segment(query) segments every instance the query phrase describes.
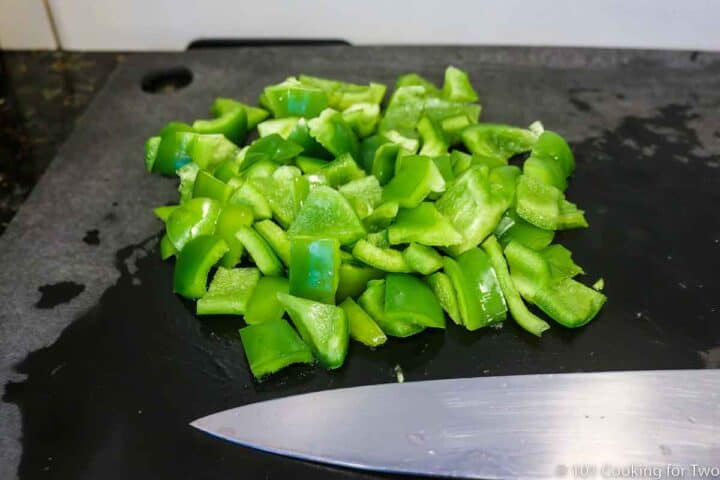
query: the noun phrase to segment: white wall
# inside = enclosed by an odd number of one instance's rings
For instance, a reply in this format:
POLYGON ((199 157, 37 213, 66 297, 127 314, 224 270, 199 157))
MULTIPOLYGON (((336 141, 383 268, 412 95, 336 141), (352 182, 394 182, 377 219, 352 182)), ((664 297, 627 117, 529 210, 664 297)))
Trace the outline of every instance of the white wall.
POLYGON ((42 0, 0 0, 0 48, 9 49, 56 49, 55 41, 45 7, 42 0))
MULTIPOLYGON (((182 50, 194 39, 215 37, 244 38, 343 39, 355 44, 463 44, 589 46, 720 50, 720 0, 363 0, 262 0, 252 2, 245 0, 49 0, 63 47, 76 50, 182 50)), ((40 0, 0 0, 0 3, 35 2, 40 0)))

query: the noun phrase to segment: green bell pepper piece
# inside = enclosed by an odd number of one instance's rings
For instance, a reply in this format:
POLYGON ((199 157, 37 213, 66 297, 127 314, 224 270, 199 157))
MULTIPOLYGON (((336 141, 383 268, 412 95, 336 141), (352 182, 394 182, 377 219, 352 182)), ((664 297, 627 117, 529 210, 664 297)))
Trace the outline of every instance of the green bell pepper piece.
POLYGON ((161 259, 165 260, 177 254, 177 251, 172 243, 165 233, 160 240, 160 251, 161 259))
POLYGON ((360 261, 369 266, 388 272, 408 273, 412 270, 405 260, 401 252, 390 248, 381 248, 374 245, 366 240, 362 239, 357 242, 353 248, 352 253, 355 258, 360 261))
POLYGON ((342 111, 342 117, 346 124, 350 126, 358 138, 364 138, 374 134, 380 119, 380 108, 378 104, 364 103, 355 103, 342 111))
POLYGON ((385 85, 372 82, 368 85, 361 85, 305 75, 299 75, 298 79, 303 84, 321 89, 327 93, 330 107, 342 110, 359 103, 380 104, 384 96, 386 89, 385 85))
POLYGON ((466 283, 463 293, 470 292, 470 297, 466 299, 469 306, 467 317, 463 318, 463 324, 469 330, 475 330, 497 322, 503 322, 506 318, 507 307, 495 272, 486 253, 478 248, 473 248, 458 256, 456 261, 466 283))
POLYGON ((410 157, 404 157, 403 161, 395 175, 385 187, 383 195, 383 202, 397 202, 401 207, 408 208, 413 208, 418 206, 427 196, 431 191, 434 178, 434 173, 438 171, 429 157, 423 156, 412 156, 410 157))
POLYGON ((566 248, 559 244, 554 244, 543 249, 539 252, 547 262, 550 268, 551 275, 553 279, 562 279, 571 278, 579 274, 585 274, 583 269, 573 261, 571 252, 566 248))
POLYGON ((190 154, 191 159, 195 163, 202 169, 211 170, 221 163, 228 161, 235 161, 240 151, 236 145, 221 134, 195 134, 195 138, 191 145, 190 154))
POLYGON ((493 231, 507 207, 505 200, 501 197, 492 193, 487 167, 474 166, 470 168, 457 178, 435 204, 439 212, 447 218, 454 227, 463 237, 463 243, 451 246, 446 250, 452 255, 457 255, 476 246, 493 231))
POLYGON ((249 300, 260 278, 260 272, 255 268, 239 268, 227 269, 219 266, 205 295, 196 302, 196 310, 198 315, 212 315, 225 314, 242 315, 245 311, 249 300))
POLYGON ((448 66, 445 72, 444 82, 442 90, 442 96, 447 100, 459 102, 477 102, 478 96, 471 84, 467 73, 462 70, 452 66, 448 66))
POLYGON ((339 306, 342 308, 348 321, 350 338, 370 347, 375 347, 384 344, 387 340, 386 335, 373 319, 351 298, 346 298, 339 306))
POLYGON ((544 131, 538 138, 537 142, 533 148, 530 157, 524 162, 523 169, 523 174, 555 187, 564 192, 567 187, 567 178, 573 173, 575 165, 574 156, 567 142, 558 134, 550 131, 544 131))
POLYGON ((264 120, 269 116, 269 112, 261 108, 252 106, 229 98, 216 98, 211 107, 211 113, 217 117, 221 117, 228 113, 241 107, 245 110, 247 119, 247 129, 251 130, 264 120))
POLYGON ((166 205, 164 206, 156 207, 153 211, 156 217, 160 219, 161 221, 166 222, 172 212, 180 206, 178 205, 166 205))
POLYGON ((379 131, 383 133, 394 131, 405 138, 412 139, 418 138, 415 129, 423 113, 426 90, 423 86, 412 85, 410 86, 403 86, 396 89, 390 99, 384 115, 380 122, 379 131))
POLYGON ((311 135, 305 118, 291 117, 267 120, 258 125, 258 131, 260 138, 274 134, 278 134, 283 138, 301 147, 306 155, 314 156, 322 158, 327 158, 329 154, 311 135))
POLYGON ((363 220, 363 223, 368 232, 376 232, 387 228, 397 216, 399 209, 399 204, 396 202, 386 202, 388 203, 383 203, 373 210, 374 211, 363 220))
POLYGON ((549 316, 562 325, 569 328, 576 328, 585 325, 595 318, 607 299, 605 295, 570 278, 551 282, 538 290, 533 303, 549 316))
POLYGON ((594 318, 606 300, 605 296, 571 279, 575 275, 583 273, 582 269, 573 262, 569 251, 560 245, 552 245, 540 251, 530 249, 516 242, 511 242, 504 251, 512 272, 512 280, 524 298, 536 305, 552 318, 566 327, 575 328, 586 324, 594 318))
POLYGON ((267 199, 273 213, 273 217, 286 229, 290 226, 298 213, 309 191, 309 183, 307 178, 303 177, 300 170, 295 167, 289 166, 279 167, 271 177, 253 179, 252 183, 263 195, 267 199))
POLYGON ((245 248, 256 265, 264 275, 272 276, 282 274, 283 270, 281 262, 267 243, 252 227, 241 227, 235 235, 245 248))
POLYGON ((227 184, 231 179, 238 178, 242 181, 239 170, 240 164, 236 159, 234 160, 225 161, 217 165, 212 171, 212 175, 217 179, 227 184))
POLYGON ((371 165, 371 172, 378 180, 381 185, 386 185, 392 179, 395 174, 396 161, 400 147, 394 143, 384 143, 375 150, 371 165))
POLYGON ((178 251, 182 251, 185 245, 194 238, 201 235, 211 235, 215 232, 216 223, 221 211, 221 206, 217 201, 207 198, 197 198, 189 201, 181 205, 170 214, 166 223, 167 236, 178 251))
POLYGON ((328 185, 335 187, 342 185, 351 181, 363 178, 366 176, 365 172, 359 167, 350 154, 342 154, 334 160, 327 163, 316 173, 325 177, 328 185))
POLYGON ((286 320, 277 319, 258 324, 245 327, 239 330, 239 332, 250 369, 254 377, 258 379, 275 372, 295 363, 312 364, 314 360, 311 350, 300 338, 286 320))
POLYGON ((349 339, 349 332, 348 323, 343 310, 337 306, 321 303, 282 293, 276 295, 285 308, 301 336, 310 346, 315 356, 323 367, 330 369, 335 369, 341 367, 347 354, 349 339))
POLYGON ((299 117, 288 117, 284 118, 278 118, 266 120, 257 125, 258 134, 261 138, 275 134, 279 135, 284 139, 288 139, 289 136, 298 123, 300 119, 299 117))
POLYGON ((353 157, 357 156, 359 151, 358 140, 352 128, 345 122, 341 113, 332 109, 325 109, 319 116, 308 121, 308 126, 311 136, 321 145, 335 157, 348 153, 353 157))
POLYGON ((178 192, 180 197, 179 202, 181 205, 186 203, 193 198, 194 183, 200 170, 199 166, 196 164, 191 162, 183 166, 176 171, 176 173, 179 178, 178 192))
POLYGON ((215 234, 224 240, 228 248, 228 252, 223 257, 219 263, 226 268, 231 268, 238 264, 244 252, 244 248, 241 242, 237 239, 236 235, 241 227, 249 227, 253 222, 253 216, 250 208, 242 205, 225 205, 222 210, 218 218, 215 231, 215 234))
POLYGON ((348 201, 352 206, 357 215, 361 220, 369 216, 380 203, 382 199, 383 190, 375 176, 370 175, 365 177, 350 181, 337 189, 348 201))
POLYGON ((420 143, 417 138, 407 137, 394 130, 387 130, 382 132, 382 137, 386 139, 386 141, 396 144, 400 149, 398 153, 398 157, 403 154, 412 155, 417 153, 420 143))
POLYGON ((506 161, 513 156, 525 152, 530 151, 538 137, 530 130, 498 124, 491 124, 490 123, 473 125, 463 130, 461 136, 463 143, 471 153, 491 157, 499 157, 506 161))
POLYGON ((374 268, 346 263, 341 263, 339 270, 339 283, 336 295, 336 301, 342 301, 349 297, 356 298, 365 290, 369 281, 382 278, 387 274, 374 268))
POLYGON ((187 242, 178 255, 174 272, 174 291, 182 296, 195 299, 203 296, 206 292, 207 278, 210 270, 222 257, 227 251, 227 247, 224 241, 217 237, 209 235, 200 235, 187 242))
POLYGON ((338 192, 330 187, 322 186, 317 186, 310 191, 288 231, 290 236, 313 236, 325 238, 337 238, 343 246, 351 244, 365 236, 365 229, 347 200, 338 192))
POLYGON ((244 319, 248 325, 252 325, 270 321, 276 321, 281 319, 285 312, 285 308, 277 298, 277 293, 283 293, 287 294, 289 291, 289 283, 287 278, 275 276, 263 276, 259 280, 249 299, 245 310, 244 319))
POLYGON ((442 272, 437 272, 426 278, 428 284, 437 298, 442 307, 454 323, 458 325, 462 325, 462 321, 461 317, 456 293, 449 276, 442 272))
POLYGON ((385 318, 388 322, 401 321, 433 328, 445 328, 445 321, 442 309, 437 299, 428 285, 418 278, 412 275, 399 273, 390 273, 385 280, 385 318))
POLYGON ((414 335, 424 330, 424 326, 406 321, 400 318, 387 319, 385 312, 385 279, 369 281, 366 289, 357 300, 359 304, 371 317, 380 327, 386 335, 391 336, 404 338, 414 335))
POLYGON ((161 140, 161 136, 155 136, 148 139, 145 144, 145 151, 144 155, 146 170, 148 172, 152 172, 157 158, 157 154, 160 144, 161 140))
POLYGON ((509 209, 505 214, 495 229, 494 234, 504 248, 512 241, 520 243, 531 249, 538 250, 542 249, 551 244, 555 234, 555 230, 543 230, 527 222, 518 216, 514 209, 509 209))
POLYGON ((339 283, 340 249, 339 241, 335 238, 320 238, 295 236, 291 238, 290 249, 290 265, 289 270, 290 294, 296 296, 328 304, 335 304, 335 296, 339 283))
POLYGON ((319 115, 328 105, 328 96, 324 91, 318 88, 300 83, 297 79, 290 77, 282 83, 266 87, 263 92, 264 98, 268 108, 276 118, 297 116, 310 118, 319 115))
POLYGON ((289 140, 287 140, 277 134, 272 134, 259 138, 251 144, 245 155, 241 166, 241 170, 245 170, 254 164, 261 161, 269 161, 280 164, 287 163, 298 155, 303 152, 303 147, 289 140))
POLYGON ((516 211, 519 216, 528 222, 540 228, 547 230, 555 230, 588 227, 583 211, 578 209, 576 205, 566 200, 562 191, 553 186, 544 183, 526 175, 521 175, 518 181, 516 193, 516 211))
POLYGON ((414 242, 424 245, 446 247, 463 243, 463 237, 453 226, 449 220, 438 211, 433 203, 424 202, 414 208, 400 209, 395 222, 389 226, 388 231, 389 244, 393 245, 414 242))
POLYGON ((210 120, 196 120, 192 126, 194 131, 201 134, 222 134, 229 140, 238 145, 242 144, 245 140, 248 130, 248 119, 246 109, 240 105, 236 105, 234 109, 226 109, 219 115, 215 118, 210 120))
POLYGON ((251 208, 254 219, 259 220, 268 219, 272 217, 272 210, 268 201, 250 182, 244 182, 233 194, 228 200, 228 204, 247 206, 247 207, 251 208))
POLYGON ((513 283, 523 298, 530 302, 534 300, 537 289, 551 281, 552 277, 549 264, 538 251, 533 250, 517 242, 510 242, 505 249, 504 253, 509 266, 513 283))
POLYGON ((519 167, 512 165, 503 165, 491 169, 489 175, 490 188, 493 195, 502 199, 507 207, 513 206, 515 200, 516 188, 517 180, 521 174, 519 167))
POLYGON ((359 144, 359 155, 357 159, 358 163, 365 172, 372 172, 372 166, 375 153, 379 147, 388 141, 380 135, 376 134, 361 140, 359 144))
POLYGON ((400 87, 415 86, 423 87, 427 95, 434 96, 439 96, 441 92, 435 84, 416 73, 409 73, 399 76, 396 81, 395 89, 399 89, 400 87))
POLYGON ((305 174, 314 173, 319 171, 324 166, 329 162, 323 159, 301 155, 295 158, 295 162, 298 168, 305 174))
POLYGON ((275 253, 286 266, 290 267, 290 239, 286 232, 279 226, 271 220, 264 220, 256 223, 253 227, 270 246, 275 253))
POLYGON ((165 175, 173 175, 177 169, 192 161, 192 157, 190 151, 196 138, 196 134, 190 131, 175 131, 171 130, 160 135, 161 140, 158 145, 153 162, 148 157, 152 158, 152 150, 154 147, 154 141, 146 145, 146 166, 152 163, 152 172, 159 173, 165 175))
POLYGON ((223 181, 219 180, 209 173, 203 170, 200 170, 197 175, 194 183, 193 194, 193 198, 210 198, 215 200, 222 204, 226 203, 226 202, 233 193, 233 189, 223 181))
POLYGON ((454 180, 457 177, 453 171, 453 167, 450 154, 446 154, 444 155, 437 156, 432 159, 436 166, 446 183, 446 184, 454 180))
POLYGON ((488 255, 492 266, 496 273, 497 279, 513 318, 521 327, 530 333, 539 337, 546 330, 550 328, 548 324, 528 310, 515 287, 510 275, 507 264, 500 246, 495 237, 492 235, 483 242, 482 247, 488 255))
POLYGON ((278 169, 279 166, 280 165, 270 160, 261 160, 255 163, 254 163, 244 171, 241 175, 244 180, 250 180, 260 178, 266 178, 271 177, 274 172, 278 169))
POLYGON ((442 256, 432 248, 418 243, 411 243, 403 252, 404 258, 409 267, 413 270, 424 275, 428 275, 442 268, 443 264, 442 256))
POLYGON ((376 247, 383 248, 389 248, 390 244, 388 238, 388 234, 387 230, 383 230, 378 232, 370 233, 364 239, 376 247))
POLYGON ((446 154, 448 153, 448 143, 440 126, 428 117, 424 115, 419 121, 417 125, 417 129, 422 139, 422 146, 419 154, 433 157, 446 154))
POLYGON ((458 177, 463 173, 469 169, 473 164, 473 156, 461 151, 457 150, 450 151, 450 157, 452 165, 454 175, 458 177))

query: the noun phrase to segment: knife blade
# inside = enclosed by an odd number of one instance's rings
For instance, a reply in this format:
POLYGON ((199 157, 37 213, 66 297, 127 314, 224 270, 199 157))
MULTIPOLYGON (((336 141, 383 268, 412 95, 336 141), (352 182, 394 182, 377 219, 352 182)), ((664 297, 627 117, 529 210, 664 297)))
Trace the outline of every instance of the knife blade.
POLYGON ((377 385, 322 391, 246 405, 197 419, 190 425, 210 434, 252 448, 301 459, 372 471, 471 478, 548 478, 594 472, 594 476, 622 476, 624 468, 646 468, 645 474, 654 478, 672 477, 675 466, 690 469, 694 466, 717 467, 720 463, 720 370, 677 370, 530 375, 439 380, 377 385))

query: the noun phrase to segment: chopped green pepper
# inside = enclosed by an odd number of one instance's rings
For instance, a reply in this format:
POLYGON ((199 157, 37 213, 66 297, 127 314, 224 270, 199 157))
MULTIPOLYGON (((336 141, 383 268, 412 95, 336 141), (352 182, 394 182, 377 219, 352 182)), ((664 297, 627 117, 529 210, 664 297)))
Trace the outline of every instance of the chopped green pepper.
POLYGON ((380 119, 380 108, 378 104, 364 103, 357 103, 350 106, 342 111, 342 117, 346 124, 350 126, 359 138, 363 138, 373 134, 380 119))
POLYGON ((324 176, 327 180, 327 184, 333 187, 345 184, 353 180, 365 178, 366 174, 357 164, 351 155, 346 153, 338 156, 335 160, 328 162, 316 173, 324 176))
POLYGON ((533 148, 530 157, 524 162, 523 169, 523 174, 553 186, 564 192, 567 187, 567 179, 573 172, 575 165, 574 157, 572 152, 566 141, 559 135, 550 131, 544 131, 538 138, 537 142, 533 148))
POLYGON ((437 171, 431 159, 426 156, 413 156, 404 158, 400 168, 392 179, 385 187, 383 194, 383 202, 397 202, 401 207, 408 208, 413 208, 418 206, 430 192, 432 188, 433 176, 434 170, 437 171))
POLYGON ((259 280, 248 301, 245 310, 244 319, 247 324, 252 325, 270 321, 275 321, 281 319, 286 310, 277 297, 278 293, 289 293, 289 283, 287 278, 276 276, 263 276, 259 280))
POLYGON ((271 220, 264 220, 254 224, 255 229, 269 245, 282 262, 288 267, 290 266, 290 239, 286 232, 279 226, 271 220))
POLYGON ((483 123, 470 126, 462 132, 461 137, 464 144, 471 153, 492 157, 499 157, 506 160, 517 154, 530 151, 537 139, 536 135, 530 130, 498 124, 483 123))
POLYGON ((433 157, 446 154, 448 150, 448 143, 440 126, 428 117, 424 116, 418 121, 417 129, 422 139, 422 146, 420 151, 420 155, 425 155, 433 157))
POLYGON ((256 107, 228 98, 217 98, 213 103, 211 107, 211 113, 216 116, 220 117, 240 107, 241 107, 246 111, 247 121, 247 129, 251 130, 268 117, 269 113, 264 109, 256 107))
POLYGON ((328 369, 337 369, 343 364, 347 354, 349 337, 348 323, 343 310, 337 306, 329 305, 282 293, 276 295, 285 308, 301 336, 310 346, 321 365, 328 369))
POLYGON ((578 209, 576 205, 566 200, 562 192, 553 186, 524 175, 520 175, 516 190, 517 200, 516 211, 519 216, 531 224, 546 230, 553 230, 588 227, 583 211, 578 209))
POLYGON ((389 322, 401 321, 433 328, 445 328, 445 322, 442 308, 429 286, 413 275, 398 273, 390 273, 385 280, 385 319, 389 322))
POLYGON ((229 140, 238 145, 242 144, 245 140, 248 129, 248 118, 246 109, 241 105, 237 104, 233 109, 227 107, 221 111, 223 112, 212 120, 196 120, 192 126, 194 131, 201 134, 222 134, 229 140))
POLYGON ((440 213, 447 217, 455 228, 463 237, 463 242, 446 249, 453 255, 457 255, 477 245, 493 231, 507 207, 505 200, 501 197, 492 193, 488 175, 488 167, 473 166, 458 177, 438 201, 435 205, 440 213))
POLYGON ((253 185, 260 191, 267 200, 273 213, 273 217, 286 229, 290 226, 298 213, 309 191, 309 184, 307 180, 296 167, 288 166, 284 166, 279 168, 273 173, 271 177, 257 178, 252 181, 253 185))
POLYGON ((174 291, 187 298, 201 298, 206 292, 207 278, 210 270, 222 257, 227 251, 227 247, 224 241, 217 237, 209 235, 200 235, 187 242, 177 256, 174 274, 174 291))
POLYGON ((394 143, 384 143, 376 149, 372 160, 371 169, 372 174, 376 177, 381 185, 385 185, 392 179, 395 174, 396 161, 400 147, 394 143))
POLYGON ((524 329, 530 333, 539 337, 546 330, 550 328, 548 324, 528 310, 517 291, 512 280, 504 257, 500 246, 495 237, 492 235, 483 242, 482 247, 488 254, 492 266, 496 273, 498 282, 501 288, 510 311, 515 321, 524 329))
POLYGON ((336 157, 349 152, 355 158, 358 154, 358 140, 352 128, 345 122, 341 113, 332 109, 327 109, 322 111, 319 117, 314 118, 308 122, 310 134, 316 141, 336 157))
POLYGON ((399 211, 399 204, 396 202, 386 202, 374 209, 372 213, 363 220, 363 223, 368 232, 376 232, 384 229, 388 227, 396 217, 399 211))
POLYGON ((396 272, 400 273, 412 271, 401 252, 390 248, 382 248, 375 246, 366 240, 362 239, 357 242, 353 248, 352 253, 356 259, 372 267, 388 272, 396 272))
POLYGON ((177 251, 172 243, 168 238, 167 234, 162 236, 160 243, 160 248, 161 260, 165 260, 177 254, 177 251))
POLYGON ((388 319, 385 314, 385 279, 381 280, 372 280, 368 282, 367 287, 358 300, 359 305, 365 310, 380 327, 386 335, 398 337, 408 337, 416 334, 424 330, 424 326, 406 321, 401 318, 388 319))
POLYGON ((427 282, 443 308, 448 315, 455 324, 462 325, 462 321, 458 305, 457 295, 450 279, 446 273, 441 272, 437 272, 427 277, 427 282))
POLYGON ((265 240, 251 227, 241 227, 235 235, 245 248, 256 265, 264 275, 280 275, 283 270, 282 265, 277 257, 265 240))
POLYGON ((229 199, 233 192, 232 188, 224 182, 216 178, 211 174, 202 170, 197 174, 194 184, 193 193, 193 198, 211 198, 223 204, 229 199))
POLYGON ((236 235, 241 227, 248 227, 252 225, 253 219, 252 212, 249 207, 241 205, 225 205, 218 218, 216 226, 215 234, 224 240, 228 248, 228 250, 220 262, 223 267, 231 268, 238 264, 244 252, 244 248, 241 242, 237 239, 236 235))
POLYGON ((241 268, 227 269, 219 266, 205 295, 197 301, 196 307, 198 315, 232 314, 241 315, 245 312, 248 302, 260 278, 260 272, 255 268, 241 268))
POLYGON ((463 243, 463 236, 455 230, 449 220, 438 211, 433 203, 424 202, 414 208, 400 209, 395 222, 389 226, 388 231, 390 245, 415 242, 423 245, 434 246, 442 246, 446 247, 463 243))
POLYGON ((347 200, 338 192, 330 187, 317 186, 309 193, 288 231, 289 235, 312 236, 331 238, 337 238, 342 245, 352 244, 365 235, 365 229, 347 200))
POLYGON ((336 295, 336 300, 341 301, 348 297, 356 298, 366 289, 367 283, 371 280, 383 278, 387 274, 379 270, 371 267, 356 265, 348 263, 341 263, 339 270, 339 283, 336 295))
POLYGON ((330 304, 334 304, 339 280, 340 255, 339 242, 336 238, 319 238, 295 236, 291 238, 290 249, 290 263, 289 274, 290 288, 289 293, 295 296, 330 304))
POLYGON ((382 330, 372 318, 351 298, 346 298, 339 306, 342 308, 348 321, 350 338, 371 347, 375 347, 383 344, 387 341, 387 337, 382 330))
POLYGON ((189 201, 181 205, 170 214, 166 223, 167 235, 177 251, 182 251, 185 245, 192 239, 200 235, 212 235, 216 227, 216 223, 221 211, 221 206, 217 201, 207 198, 197 198, 189 201))
POLYGON ((478 96, 471 84, 468 76, 466 72, 453 66, 448 66, 445 72, 444 82, 442 90, 442 96, 448 100, 459 102, 474 102, 478 100, 478 96))
POLYGON ((403 252, 404 258, 409 267, 413 270, 424 275, 428 275, 442 268, 443 264, 442 256, 432 248, 418 243, 411 243, 403 252))
POLYGON ((239 330, 239 332, 250 369, 254 377, 258 379, 284 368, 294 363, 304 363, 309 364, 315 362, 310 349, 300 338, 287 321, 280 319, 274 319, 260 324, 247 326, 239 330))
POLYGON ((228 200, 228 204, 241 205, 251 208, 254 219, 259 220, 268 219, 272 217, 272 210, 268 201, 250 182, 244 182, 233 194, 228 200))
POLYGON ((553 240, 555 233, 553 230, 544 230, 533 225, 520 218, 513 209, 509 209, 498 224, 495 229, 494 233, 502 246, 507 246, 511 241, 515 241, 535 250, 539 250, 549 245, 553 240))
POLYGON ((328 105, 328 98, 326 93, 321 89, 303 84, 293 77, 291 77, 281 83, 267 87, 263 91, 265 103, 275 118, 296 116, 309 118, 319 115, 328 105))
POLYGON ((166 205, 164 206, 156 207, 153 212, 161 221, 166 222, 170 215, 179 205, 166 205))
POLYGON ((506 319, 507 307, 494 269, 487 254, 479 248, 473 248, 458 256, 456 260, 466 284, 463 292, 470 292, 470 298, 466 299, 468 304, 472 303, 468 310, 468 316, 462 319, 464 326, 471 331, 506 319))
POLYGON ((277 134, 272 134, 260 138, 253 142, 245 154, 244 159, 241 165, 241 169, 245 170, 254 164, 261 161, 271 161, 277 163, 286 163, 298 155, 303 152, 303 147, 289 140, 287 140, 277 134))
POLYGON ((348 201, 351 204, 359 219, 363 219, 369 216, 382 199, 382 189, 376 177, 370 175, 348 182, 337 189, 348 201))

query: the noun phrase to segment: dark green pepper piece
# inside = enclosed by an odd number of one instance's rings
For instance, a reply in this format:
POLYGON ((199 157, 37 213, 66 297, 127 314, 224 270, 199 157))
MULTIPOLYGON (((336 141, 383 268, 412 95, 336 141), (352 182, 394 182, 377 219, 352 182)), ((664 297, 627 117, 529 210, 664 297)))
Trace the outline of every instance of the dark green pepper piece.
POLYGON ((289 283, 287 278, 276 276, 263 276, 259 280, 248 301, 246 306, 244 318, 246 323, 251 325, 269 321, 275 321, 281 319, 286 310, 277 298, 277 293, 288 293, 289 289, 289 283))
POLYGON ((242 315, 245 311, 249 300, 260 278, 260 272, 255 268, 241 268, 227 269, 219 266, 205 295, 196 302, 197 315, 214 315, 223 314, 242 315))
POLYGON ((260 324, 247 326, 239 330, 240 336, 252 375, 257 379, 276 372, 294 363, 304 363, 309 364, 315 362, 310 349, 300 338, 293 328, 284 319, 275 319, 260 324))
POLYGON ((203 296, 206 292, 207 278, 210 270, 228 250, 224 241, 217 237, 209 235, 201 235, 190 240, 178 254, 174 274, 174 291, 182 296, 195 299, 203 296))
POLYGON ((442 308, 429 286, 413 275, 397 273, 390 273, 385 280, 385 319, 390 322, 401 321, 433 328, 445 328, 445 321, 442 308))
POLYGON ((385 314, 385 280, 372 280, 367 283, 367 288, 359 298, 358 303, 372 318, 380 327, 386 335, 398 337, 408 337, 416 334, 424 330, 424 326, 406 321, 400 318, 388 319, 385 314))
POLYGON ((348 321, 350 337, 355 340, 369 347, 375 347, 383 344, 387 341, 387 337, 382 330, 372 318, 351 298, 346 298, 339 306, 342 308, 348 321))
POLYGON ((290 242, 290 266, 289 270, 290 294, 296 296, 328 304, 334 304, 339 281, 340 254, 339 241, 335 238, 319 238, 294 236, 290 242))

